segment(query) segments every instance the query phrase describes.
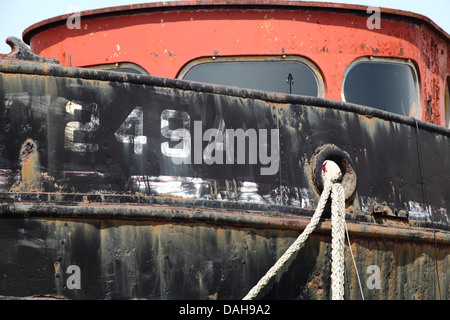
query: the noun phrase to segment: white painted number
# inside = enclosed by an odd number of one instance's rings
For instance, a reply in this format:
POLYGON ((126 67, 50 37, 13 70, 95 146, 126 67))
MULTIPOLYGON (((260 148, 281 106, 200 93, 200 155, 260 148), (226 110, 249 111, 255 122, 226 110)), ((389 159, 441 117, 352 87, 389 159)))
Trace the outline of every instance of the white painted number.
POLYGON ((147 137, 143 135, 143 111, 141 107, 136 107, 128 116, 119 128, 115 133, 116 139, 120 142, 127 144, 130 143, 134 144, 134 154, 142 154, 143 145, 147 144, 147 137), (129 132, 132 127, 134 123, 134 135, 129 133, 129 132))
MULTIPOLYGON (((74 138, 75 131, 80 131, 89 133, 97 130, 99 126, 99 112, 97 104, 91 103, 87 105, 86 104, 85 109, 91 113, 90 122, 84 123, 77 121, 72 121, 68 122, 65 128, 65 136, 64 145, 66 149, 76 152, 94 152, 98 151, 98 144, 85 143, 79 142, 74 142, 75 136, 74 138)), ((83 110, 83 106, 73 101, 69 101, 66 105, 66 112, 70 114, 75 115, 75 110, 83 110)))
POLYGON ((161 114, 161 133, 163 137, 169 138, 173 141, 177 141, 182 140, 177 145, 172 148, 169 146, 169 142, 163 142, 161 145, 161 151, 164 155, 169 156, 175 158, 186 159, 186 161, 190 161, 191 146, 190 125, 190 118, 188 113, 182 111, 170 110, 163 110, 161 114), (177 119, 182 121, 183 127, 175 130, 169 129, 169 119, 177 119))

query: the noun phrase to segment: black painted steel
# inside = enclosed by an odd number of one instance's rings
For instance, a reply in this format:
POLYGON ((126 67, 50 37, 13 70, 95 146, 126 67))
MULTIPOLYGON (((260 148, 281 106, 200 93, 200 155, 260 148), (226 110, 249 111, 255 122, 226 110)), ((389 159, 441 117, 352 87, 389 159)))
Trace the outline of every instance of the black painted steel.
MULTIPOLYGON (((318 98, 265 92, 139 75, 63 67, 55 63, 26 61, 5 57, 0 60, 0 231, 0 274, 6 275, 0 282, 0 294, 14 296, 49 294, 74 298, 200 298, 242 298, 296 236, 298 227, 290 219, 308 219, 317 204, 321 189, 320 164, 325 159, 332 159, 342 167, 347 195, 347 220, 371 228, 402 227, 402 240, 412 244, 431 228, 443 234, 436 254, 445 267, 450 205, 450 130, 432 124, 366 107, 318 98), (81 290, 68 288, 66 267, 78 265, 83 274, 81 290), (248 133, 246 138, 229 149, 230 139, 229 133, 248 133), (381 221, 386 216, 392 224, 381 221), (414 229, 421 236, 414 239, 414 229), (423 199, 423 187, 428 199, 423 199)), ((306 266, 305 273, 293 272, 294 282, 287 275, 265 296, 272 298, 327 298, 307 285, 313 275, 322 270, 326 257, 311 258, 328 236, 322 234, 314 236, 305 250, 305 257, 293 263, 306 266)), ((363 251, 368 255, 379 255, 371 239, 363 251)), ((346 295, 356 296, 355 290, 347 288, 346 295)), ((428 291, 435 285, 427 283, 428 291)))

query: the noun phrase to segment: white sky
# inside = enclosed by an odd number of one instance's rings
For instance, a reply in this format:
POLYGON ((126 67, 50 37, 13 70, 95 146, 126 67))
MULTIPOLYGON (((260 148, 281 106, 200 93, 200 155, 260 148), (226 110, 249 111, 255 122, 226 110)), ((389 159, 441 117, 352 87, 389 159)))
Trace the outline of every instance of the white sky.
MULTIPOLYGON (((72 12, 74 7, 79 9, 80 11, 128 4, 158 2, 150 0, 143 1, 135 0, 30 0, 0 0, 0 53, 6 53, 10 52, 10 47, 4 42, 8 36, 15 36, 22 39, 22 33, 26 28, 35 23, 52 17, 72 12)), ((324 2, 335 2, 357 4, 390 8, 410 11, 424 15, 431 19, 447 32, 450 34, 450 0, 430 0, 426 1, 422 0, 343 0, 339 1, 331 0, 316 0, 324 2)))

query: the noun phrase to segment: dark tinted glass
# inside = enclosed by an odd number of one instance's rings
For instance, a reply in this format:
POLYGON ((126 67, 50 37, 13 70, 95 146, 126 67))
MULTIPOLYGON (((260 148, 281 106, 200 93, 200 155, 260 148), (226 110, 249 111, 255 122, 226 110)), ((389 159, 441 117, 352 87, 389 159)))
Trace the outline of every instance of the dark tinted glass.
POLYGON ((314 72, 306 65, 300 62, 288 61, 231 61, 223 62, 219 62, 203 63, 195 66, 187 72, 183 79, 188 80, 253 89, 312 96, 318 96, 319 92, 318 84, 314 72))
POLYGON ((415 77, 414 71, 409 65, 405 64, 374 61, 369 61, 365 62, 360 62, 351 68, 346 77, 344 83, 344 93, 345 101, 362 105, 368 106, 406 116, 411 116, 410 112, 415 112, 414 107, 418 102, 415 77))

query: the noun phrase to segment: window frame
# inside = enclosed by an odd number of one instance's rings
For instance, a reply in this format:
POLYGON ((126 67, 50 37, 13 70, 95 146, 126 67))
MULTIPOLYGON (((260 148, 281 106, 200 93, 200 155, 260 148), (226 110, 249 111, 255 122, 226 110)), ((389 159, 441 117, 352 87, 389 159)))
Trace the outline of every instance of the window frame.
POLYGON ((128 72, 121 71, 119 70, 118 72, 117 68, 126 68, 135 70, 139 72, 138 74, 141 75, 150 75, 144 68, 134 63, 128 62, 118 62, 120 63, 116 63, 102 64, 85 66, 82 68, 91 69, 109 71, 113 72, 126 73, 130 73, 128 72))
MULTIPOLYGON (((417 106, 413 112, 409 112, 414 118, 419 119, 421 115, 422 105, 420 76, 417 68, 415 64, 409 59, 404 59, 388 57, 381 57, 366 56, 355 59, 351 62, 346 69, 343 75, 341 86, 341 98, 343 102, 353 103, 346 101, 345 96, 345 82, 350 71, 361 62, 379 62, 387 64, 396 64, 405 65, 411 68, 413 72, 413 79, 416 91, 417 101, 417 106)), ((367 107, 379 110, 378 108, 365 105, 367 107)), ((390 111, 381 110, 383 111, 398 114, 390 111)), ((403 117, 405 115, 397 114, 403 117)), ((405 117, 411 117, 410 115, 405 117)))
POLYGON ((292 55, 241 55, 237 56, 223 56, 217 57, 215 56, 195 58, 187 63, 181 68, 176 77, 177 79, 184 80, 184 78, 193 68, 202 64, 212 63, 231 62, 284 62, 284 61, 300 63, 310 69, 316 80, 318 91, 317 97, 321 98, 325 98, 326 86, 322 73, 317 65, 313 62, 305 57, 292 55))

